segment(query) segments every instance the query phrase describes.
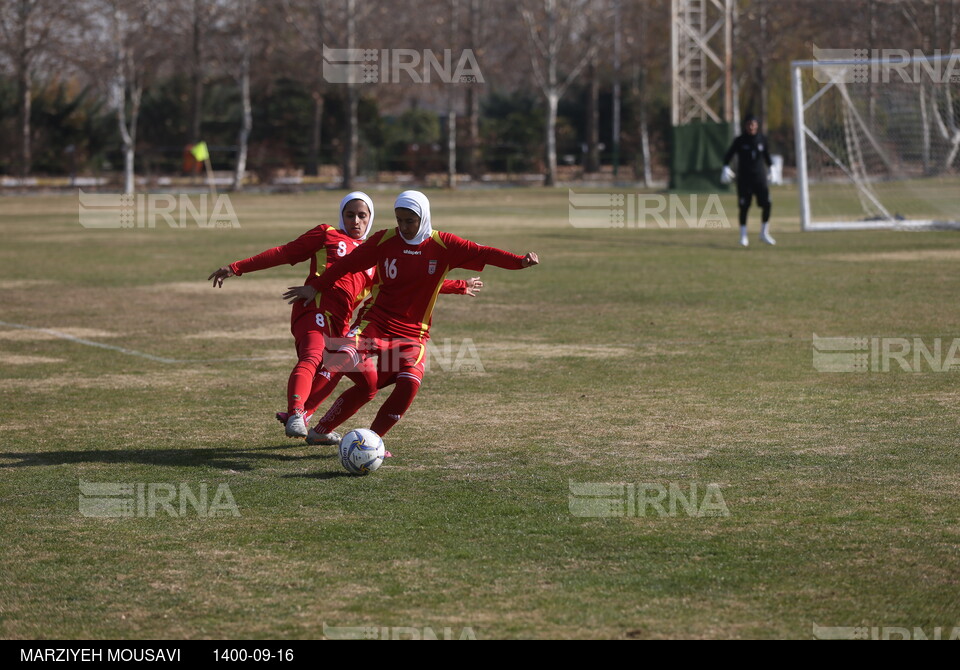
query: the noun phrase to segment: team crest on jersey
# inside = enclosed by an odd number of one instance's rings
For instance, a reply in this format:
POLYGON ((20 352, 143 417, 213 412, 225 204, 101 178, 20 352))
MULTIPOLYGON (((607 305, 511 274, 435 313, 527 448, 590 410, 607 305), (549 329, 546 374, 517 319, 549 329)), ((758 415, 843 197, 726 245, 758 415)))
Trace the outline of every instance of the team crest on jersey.
POLYGON ((428 266, 428 274, 430 275, 434 275, 436 271, 438 261, 436 260, 430 260, 428 266))

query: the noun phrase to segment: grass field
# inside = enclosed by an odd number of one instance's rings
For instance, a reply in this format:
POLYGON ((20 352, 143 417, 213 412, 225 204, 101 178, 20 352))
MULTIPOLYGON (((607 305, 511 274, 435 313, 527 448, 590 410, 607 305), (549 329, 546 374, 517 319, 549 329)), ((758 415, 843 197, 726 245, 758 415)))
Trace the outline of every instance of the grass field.
MULTIPOLYGON (((332 223, 340 193, 232 197, 241 228, 89 230, 78 225, 77 196, 0 199, 0 570, 0 635, 5 638, 318 638, 331 626, 399 627, 489 638, 812 638, 815 626, 920 628, 928 636, 960 625, 960 433, 958 376, 922 365, 914 372, 828 373, 815 370, 812 336, 921 339, 930 348, 939 337, 945 354, 960 331, 957 233, 799 233, 795 194, 784 187, 773 192, 775 249, 757 244, 740 249, 735 229, 578 229, 568 224, 567 190, 432 192, 435 228, 516 252, 539 251, 542 265, 519 273, 488 268, 481 297, 442 296, 434 320, 434 341, 473 346, 484 371, 433 368, 411 410, 387 437, 394 458, 366 479, 346 476, 330 448, 311 448, 286 438, 271 414, 283 408, 286 378, 294 360, 283 290, 303 280, 306 270, 287 266, 237 278, 215 291, 204 280, 216 267, 292 239, 321 219, 332 223), (201 515, 196 508, 100 519, 81 514, 79 482, 173 485, 178 493, 227 488, 238 514, 201 515), (704 491, 712 484, 729 515, 657 510, 654 493, 704 491), (580 484, 603 484, 620 516, 578 516, 580 484)), ((378 228, 391 225, 392 191, 375 194, 378 228)), ((349 425, 370 425, 379 397, 349 425)), ((727 216, 735 223, 734 199, 723 196, 727 216)))

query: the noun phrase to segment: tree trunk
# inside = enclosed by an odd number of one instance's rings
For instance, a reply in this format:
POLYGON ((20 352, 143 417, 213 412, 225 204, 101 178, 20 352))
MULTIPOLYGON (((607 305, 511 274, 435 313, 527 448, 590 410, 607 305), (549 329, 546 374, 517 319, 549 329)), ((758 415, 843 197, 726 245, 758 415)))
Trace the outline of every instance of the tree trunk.
POLYGON ((192 89, 191 112, 190 143, 196 143, 201 140, 201 129, 203 86, 203 71, 202 28, 201 15, 203 11, 203 0, 194 0, 193 29, 193 43, 192 48, 193 54, 191 74, 191 85, 192 89))
MULTIPOLYGON (((448 84, 447 105, 447 151, 448 155, 447 184, 448 188, 456 189, 456 164, 457 142, 455 99, 456 88, 452 84, 448 84)), ((459 23, 459 0, 451 0, 450 40, 455 45, 458 41, 459 23)))
POLYGON ((352 83, 347 83, 347 133, 344 156, 342 188, 346 190, 352 190, 357 170, 358 126, 358 95, 357 86, 352 83))
POLYGON ((620 161, 621 133, 621 51, 622 47, 621 32, 621 25, 622 17, 620 0, 615 0, 613 77, 612 102, 612 117, 611 146, 614 178, 618 176, 620 161))
POLYGON ((308 160, 306 173, 310 176, 316 176, 319 174, 320 152, 322 136, 322 123, 324 111, 324 97, 320 91, 314 91, 313 96, 314 106, 308 160))
MULTIPOLYGON (((480 113, 480 96, 478 87, 472 84, 467 86, 467 99, 466 104, 468 119, 468 130, 467 171, 474 180, 480 180, 483 173, 481 144, 479 119, 480 113)), ((482 18, 480 0, 471 0, 470 7, 470 44, 475 45, 481 43, 481 22, 482 18)))
POLYGON ((452 107, 448 110, 447 119, 447 138, 448 160, 448 170, 447 183, 449 189, 456 189, 456 119, 457 117, 456 112, 452 107))
POLYGON ((557 160, 556 137, 556 124, 559 96, 555 89, 548 91, 547 96, 548 107, 547 112, 546 137, 546 161, 547 161, 544 185, 548 187, 553 187, 556 182, 557 160))
POLYGON ((250 63, 249 50, 244 54, 241 78, 241 88, 243 115, 242 125, 238 140, 238 153, 234 177, 233 189, 237 191, 243 190, 248 154, 249 137, 252 129, 252 108, 250 96, 250 63))
POLYGON ((921 145, 921 153, 924 175, 929 175, 931 171, 930 161, 931 159, 931 126, 929 116, 927 110, 927 88, 925 82, 925 78, 921 78, 919 88, 921 127, 922 138, 921 145))
POLYGON ((589 66, 589 89, 587 103, 587 148, 584 165, 584 173, 589 174, 596 173, 599 168, 599 83, 598 70, 595 59, 589 66))
POLYGON ((19 176, 25 179, 31 172, 32 155, 31 142, 31 121, 32 95, 30 78, 26 63, 24 63, 23 68, 18 77, 18 115, 20 142, 19 176))
POLYGON ((475 86, 469 86, 467 90, 468 136, 467 159, 466 170, 474 180, 479 180, 483 175, 481 143, 479 127, 479 94, 475 86))
POLYGON ((767 116, 767 104, 768 94, 767 71, 768 29, 767 4, 766 0, 758 0, 759 4, 759 23, 758 74, 759 96, 759 118, 761 124, 766 124, 767 116))
POLYGON ((640 113, 640 134, 642 159, 643 185, 648 188, 652 186, 652 181, 651 160, 646 109, 641 106, 640 113))
POLYGON ((252 50, 251 21, 255 3, 245 0, 241 6, 241 59, 239 77, 239 83, 241 91, 242 119, 241 127, 238 137, 238 150, 233 181, 233 190, 238 191, 243 190, 247 164, 249 139, 253 123, 250 85, 252 50))
POLYGON ((125 88, 122 88, 117 111, 117 116, 120 130, 124 156, 124 193, 131 194, 136 191, 135 176, 135 152, 138 120, 142 91, 142 87, 135 86, 130 89, 130 110, 129 121, 127 115, 125 88))
POLYGON ((24 178, 30 173, 32 160, 31 153, 30 131, 31 127, 31 108, 30 53, 28 47, 28 28, 30 20, 31 6, 26 0, 21 0, 17 9, 18 17, 17 71, 18 85, 17 91, 18 97, 18 129, 20 149, 19 168, 20 177, 24 178))
MULTIPOLYGON (((347 135, 343 161, 342 189, 352 190, 357 170, 357 155, 359 142, 358 121, 358 108, 359 98, 358 83, 349 80, 347 84, 347 135)), ((347 0, 346 6, 347 18, 347 49, 354 49, 356 40, 356 13, 355 0, 347 0)))
POLYGON ((124 143, 124 193, 131 194, 135 192, 135 149, 133 145, 124 143))

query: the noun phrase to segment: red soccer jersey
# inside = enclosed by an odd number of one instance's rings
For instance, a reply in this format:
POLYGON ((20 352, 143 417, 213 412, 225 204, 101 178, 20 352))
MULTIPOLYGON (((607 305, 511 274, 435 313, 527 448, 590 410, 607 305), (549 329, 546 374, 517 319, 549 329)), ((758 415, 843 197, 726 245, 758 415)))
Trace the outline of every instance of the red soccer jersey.
POLYGON ((411 338, 423 341, 428 338, 433 309, 447 273, 452 269, 464 267, 481 271, 486 264, 508 269, 522 269, 524 257, 491 247, 482 246, 449 233, 434 231, 431 237, 416 246, 406 243, 400 235, 397 228, 376 232, 349 256, 322 275, 313 286, 322 292, 334 286, 341 276, 375 266, 376 270, 371 299, 365 309, 362 320, 376 324, 385 336, 411 338))
MULTIPOLYGON (((305 283, 312 285, 331 265, 345 257, 362 244, 337 228, 326 224, 321 224, 285 245, 273 248, 253 257, 230 264, 231 270, 238 276, 244 273, 270 268, 286 263, 291 265, 310 260, 310 272, 305 283)), ((373 274, 371 265, 350 273, 340 276, 333 287, 333 293, 328 292, 328 298, 341 300, 346 314, 350 313, 365 296, 372 283, 373 274)), ((299 316, 315 309, 315 305, 304 305, 301 300, 293 304, 292 320, 296 321, 299 316)))

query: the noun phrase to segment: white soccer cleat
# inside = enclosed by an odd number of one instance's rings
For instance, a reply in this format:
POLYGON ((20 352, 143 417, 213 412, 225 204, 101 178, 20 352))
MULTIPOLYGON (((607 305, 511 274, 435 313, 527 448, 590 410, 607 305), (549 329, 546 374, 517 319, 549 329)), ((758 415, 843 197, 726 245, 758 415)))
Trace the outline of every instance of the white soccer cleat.
POLYGON ((334 431, 327 433, 318 433, 314 428, 310 428, 306 438, 306 443, 313 446, 324 445, 330 445, 328 446, 338 445, 342 439, 342 436, 338 433, 334 431))
POLYGON ((762 232, 760 236, 761 243, 762 242, 772 246, 776 244, 775 239, 770 236, 768 232, 762 232))
POLYGON ((288 437, 295 438, 305 438, 308 434, 308 430, 304 419, 304 415, 300 410, 289 415, 285 424, 285 433, 288 437))
POLYGON ((744 247, 748 247, 749 245, 749 241, 747 237, 745 236, 741 236, 740 241, 740 245, 744 247))

